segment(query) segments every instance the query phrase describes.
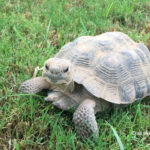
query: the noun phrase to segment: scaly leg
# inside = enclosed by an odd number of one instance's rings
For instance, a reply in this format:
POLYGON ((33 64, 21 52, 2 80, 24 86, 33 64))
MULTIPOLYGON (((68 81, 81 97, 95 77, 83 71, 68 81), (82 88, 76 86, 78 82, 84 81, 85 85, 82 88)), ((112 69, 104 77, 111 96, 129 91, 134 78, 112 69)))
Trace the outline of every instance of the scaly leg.
POLYGON ((54 105, 58 108, 64 110, 68 110, 75 107, 76 106, 77 106, 76 102, 68 96, 60 92, 54 91, 50 92, 49 92, 47 97, 45 99, 46 101, 50 101, 53 102, 53 106, 54 105))
POLYGON ((75 112, 73 116, 73 121, 75 125, 75 130, 76 128, 77 134, 81 137, 79 138, 83 139, 91 137, 98 137, 99 133, 97 124, 95 115, 95 111, 94 109, 96 105, 96 102, 94 100, 86 99, 88 100, 84 100, 79 106, 75 112))
POLYGON ((38 77, 28 80, 26 80, 26 81, 22 83, 19 89, 20 92, 23 93, 35 94, 39 92, 40 92, 45 89, 49 89, 50 88, 50 84, 42 77, 38 77))

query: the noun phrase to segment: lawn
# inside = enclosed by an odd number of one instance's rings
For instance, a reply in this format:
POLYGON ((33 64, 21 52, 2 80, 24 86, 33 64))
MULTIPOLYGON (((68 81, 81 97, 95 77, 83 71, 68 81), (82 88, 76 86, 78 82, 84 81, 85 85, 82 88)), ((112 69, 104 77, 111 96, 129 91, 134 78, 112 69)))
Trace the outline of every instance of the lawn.
MULTIPOLYGON (((150 150, 150 102, 149 98, 138 103, 133 104, 122 110, 115 110, 102 113, 97 116, 97 120, 100 132, 100 135, 96 143, 89 141, 81 142, 76 134, 72 120, 72 116, 73 112, 65 112, 54 107, 51 103, 45 102, 43 96, 35 95, 24 95, 19 94, 18 89, 20 85, 23 81, 31 78, 34 72, 34 68, 38 66, 42 67, 44 61, 50 57, 52 57, 59 51, 62 46, 76 38, 83 35, 97 35, 107 31, 120 31, 129 35, 133 40, 142 42, 150 48, 150 4, 149 0, 65 0, 0 0, 0 87, 0 149, 3 150, 11 149, 22 150, 26 149, 29 150, 49 150, 47 149, 56 150, 83 150, 87 149, 102 150, 108 149, 115 150, 120 149, 120 147, 116 137, 112 129, 109 125, 110 124, 117 133, 123 145, 124 149, 131 150, 150 150)), ((41 76, 41 72, 37 74, 41 76)))

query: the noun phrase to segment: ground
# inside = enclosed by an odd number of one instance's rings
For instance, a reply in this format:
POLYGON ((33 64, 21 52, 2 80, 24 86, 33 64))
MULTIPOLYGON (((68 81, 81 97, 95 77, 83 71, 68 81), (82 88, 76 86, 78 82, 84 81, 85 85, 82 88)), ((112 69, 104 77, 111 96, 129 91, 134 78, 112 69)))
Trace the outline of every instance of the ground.
POLYGON ((0 64, 0 149, 8 150, 15 149, 20 150, 27 149, 46 150, 51 149, 64 150, 81 149, 79 150, 91 149, 100 150, 98 149, 109 150, 123 149, 134 150, 146 150, 150 149, 150 102, 149 98, 138 103, 133 104, 124 109, 120 110, 107 111, 97 116, 97 119, 100 132, 100 136, 97 140, 97 144, 91 141, 81 142, 76 134, 72 121, 72 112, 64 112, 52 106, 51 103, 44 102, 43 97, 44 96, 22 95, 18 93, 18 88, 23 81, 32 77, 34 68, 38 66, 42 67, 45 60, 57 53, 64 44, 82 35, 96 35, 108 31, 121 31, 129 35, 133 40, 142 42, 150 48, 150 4, 149 0, 74 0, 21 0, 1 0, 0 3, 0 64))

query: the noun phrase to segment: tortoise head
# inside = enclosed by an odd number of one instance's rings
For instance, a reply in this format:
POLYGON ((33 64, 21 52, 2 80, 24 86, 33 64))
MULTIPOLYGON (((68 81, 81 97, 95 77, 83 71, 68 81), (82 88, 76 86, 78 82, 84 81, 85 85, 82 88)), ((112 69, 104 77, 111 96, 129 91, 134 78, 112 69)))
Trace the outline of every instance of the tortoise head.
POLYGON ((52 84, 52 85, 62 87, 64 89, 70 89, 68 90, 73 91, 74 87, 73 77, 72 70, 72 66, 70 62, 64 59, 55 58, 52 58, 48 59, 45 63, 45 64, 43 68, 43 77, 46 77, 46 80, 52 84))

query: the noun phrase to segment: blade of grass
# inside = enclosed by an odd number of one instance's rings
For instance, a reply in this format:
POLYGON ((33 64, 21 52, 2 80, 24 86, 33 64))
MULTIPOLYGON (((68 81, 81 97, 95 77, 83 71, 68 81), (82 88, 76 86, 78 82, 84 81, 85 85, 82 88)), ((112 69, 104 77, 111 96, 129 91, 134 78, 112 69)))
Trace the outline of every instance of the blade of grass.
MULTIPOLYGON (((30 49, 26 41, 16 28, 14 25, 13 29, 17 35, 22 41, 25 46, 26 46, 29 51, 30 49)), ((28 53, 30 52, 26 50, 25 52, 29 55, 31 55, 28 53)))
POLYGON ((116 138, 120 148, 120 150, 124 150, 124 147, 120 138, 117 132, 112 125, 107 122, 107 125, 110 126, 110 127, 114 134, 116 138))
POLYGON ((87 29, 81 17, 80 18, 80 22, 83 28, 85 33, 88 33, 87 29))
POLYGON ((106 18, 107 18, 111 10, 114 3, 114 1, 112 1, 107 10, 106 14, 106 18))

